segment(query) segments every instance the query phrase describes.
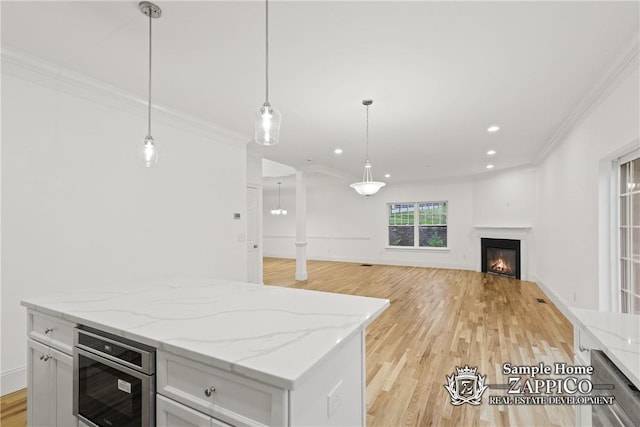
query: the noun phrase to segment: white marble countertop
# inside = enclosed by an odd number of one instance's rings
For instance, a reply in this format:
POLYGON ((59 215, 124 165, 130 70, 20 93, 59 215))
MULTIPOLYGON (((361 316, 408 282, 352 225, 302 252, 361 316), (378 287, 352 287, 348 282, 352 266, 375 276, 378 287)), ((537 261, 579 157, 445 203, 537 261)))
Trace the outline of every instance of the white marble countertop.
POLYGON ((598 350, 602 350, 634 384, 636 387, 640 388, 640 315, 634 315, 568 307, 574 317, 573 322, 575 326, 579 326, 585 329, 599 345, 598 350))
POLYGON ((29 298, 21 302, 23 306, 77 323, 116 334, 148 345, 282 388, 294 389, 311 369, 343 341, 353 336, 363 329, 389 306, 389 300, 246 283, 208 279, 187 281, 183 280, 145 286, 133 286, 72 292, 49 296, 29 298))

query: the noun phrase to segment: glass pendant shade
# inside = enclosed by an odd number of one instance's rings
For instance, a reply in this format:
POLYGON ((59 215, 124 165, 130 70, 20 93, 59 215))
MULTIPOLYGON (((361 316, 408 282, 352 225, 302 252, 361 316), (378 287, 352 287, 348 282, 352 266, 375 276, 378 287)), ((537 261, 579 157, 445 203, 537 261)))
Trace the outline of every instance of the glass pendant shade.
POLYGON ((153 138, 150 134, 145 138, 144 143, 143 154, 146 167, 152 167, 158 163, 158 151, 153 138))
POLYGON ((257 111, 255 123, 255 140, 257 144, 268 146, 277 144, 279 140, 279 136, 281 120, 281 115, 279 111, 270 106, 269 102, 265 102, 259 110, 257 111))
POLYGON ((354 188, 357 193, 366 196, 370 196, 375 194, 387 183, 381 182, 373 181, 372 177, 371 168, 371 164, 369 160, 366 160, 365 163, 363 175, 363 181, 351 184, 350 187, 354 188))

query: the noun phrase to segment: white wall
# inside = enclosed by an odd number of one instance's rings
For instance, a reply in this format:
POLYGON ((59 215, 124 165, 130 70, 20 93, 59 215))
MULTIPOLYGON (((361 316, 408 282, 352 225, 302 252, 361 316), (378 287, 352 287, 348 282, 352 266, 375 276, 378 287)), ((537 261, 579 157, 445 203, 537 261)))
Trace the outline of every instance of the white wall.
POLYGON ((474 182, 474 225, 492 227, 519 227, 526 226, 531 227, 535 220, 536 170, 532 167, 509 170, 477 177, 474 182))
POLYGON ((143 105, 80 80, 74 82, 67 76, 54 76, 47 66, 39 70, 33 62, 23 66, 14 58, 3 58, 2 82, 2 394, 25 386, 26 344, 26 310, 18 305, 22 298, 74 289, 162 277, 193 276, 246 280, 246 251, 244 242, 246 201, 246 145, 224 136, 217 137, 204 126, 196 126, 170 114, 154 114, 153 135, 161 149, 158 169, 146 169, 136 153, 146 133, 146 113, 143 105), (242 212, 242 220, 233 220, 233 212, 242 212))
POLYGON ((263 162, 262 155, 251 151, 247 150, 247 184, 251 186, 258 187, 262 187, 262 182, 263 170, 262 166, 263 162))
MULTIPOLYGON (((637 57, 632 70, 607 97, 592 108, 588 113, 549 154, 539 166, 537 174, 537 216, 535 234, 538 247, 545 249, 538 251, 537 281, 556 294, 565 304, 594 309, 599 309, 599 249, 605 251, 607 247, 600 248, 598 236, 599 222, 599 166, 601 159, 608 157, 638 138, 640 125, 640 111, 638 95, 640 90, 637 57)), ((608 288, 611 283, 601 283, 600 285, 608 288)))
MULTIPOLYGON (((469 181, 444 184, 390 184, 374 196, 367 198, 359 195, 347 185, 342 186, 314 187, 307 189, 307 255, 309 259, 315 259, 402 265, 411 265, 471 269, 473 264, 470 252, 470 243, 473 220, 472 215, 473 209, 472 202, 473 184, 469 181), (448 238, 449 250, 401 249, 387 249, 387 202, 447 200, 449 204, 449 232, 448 238)), ((264 232, 265 256, 295 258, 295 192, 282 190, 282 204, 290 211, 286 218, 271 216, 268 211, 277 204, 277 193, 270 192, 264 195, 264 232)))
MULTIPOLYGON (((456 181, 401 184, 390 183, 375 196, 368 198, 359 195, 346 185, 312 187, 307 190, 307 231, 308 239, 307 254, 309 259, 329 260, 399 265, 409 265, 477 270, 480 263, 480 250, 477 244, 478 234, 474 227, 533 227, 535 214, 535 168, 524 167, 456 181), (387 248, 387 203, 414 201, 433 201, 447 200, 449 204, 449 251, 387 248)), ((265 256, 295 258, 295 191, 291 189, 282 189, 282 203, 289 211, 288 217, 275 217, 269 214, 269 210, 277 205, 277 192, 269 191, 264 194, 264 210, 265 256)), ((534 265, 535 245, 529 240, 528 253, 528 264, 530 273, 534 265)))

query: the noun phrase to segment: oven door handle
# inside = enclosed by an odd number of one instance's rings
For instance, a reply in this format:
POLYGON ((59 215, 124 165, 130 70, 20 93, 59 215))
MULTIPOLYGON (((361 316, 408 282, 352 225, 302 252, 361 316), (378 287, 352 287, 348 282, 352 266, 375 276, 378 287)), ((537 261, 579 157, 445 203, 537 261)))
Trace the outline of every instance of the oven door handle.
POLYGON ((141 372, 130 368, 122 364, 113 361, 105 357, 80 348, 78 347, 74 347, 74 371, 78 371, 75 369, 76 359, 78 359, 77 355, 82 355, 90 359, 98 362, 112 368, 134 377, 141 380, 145 380, 151 376, 141 372))
POLYGON ((124 365, 141 371, 149 375, 153 374, 155 371, 155 351, 149 351, 142 347, 138 347, 97 334, 80 328, 75 328, 74 343, 77 348, 81 348, 108 359, 124 365), (99 350, 80 343, 80 335, 85 336, 92 337, 103 342, 111 343, 140 354, 141 358, 141 365, 139 366, 112 356, 99 350))

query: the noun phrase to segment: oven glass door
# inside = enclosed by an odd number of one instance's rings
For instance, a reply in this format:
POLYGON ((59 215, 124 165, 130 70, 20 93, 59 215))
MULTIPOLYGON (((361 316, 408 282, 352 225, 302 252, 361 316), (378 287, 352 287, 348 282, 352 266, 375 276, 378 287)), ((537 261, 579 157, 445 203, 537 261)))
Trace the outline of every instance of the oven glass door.
POLYGON ((77 348, 77 359, 78 391, 77 396, 78 414, 89 421, 100 427, 139 427, 148 425, 149 409, 143 407, 149 400, 149 383, 153 378, 77 348))

